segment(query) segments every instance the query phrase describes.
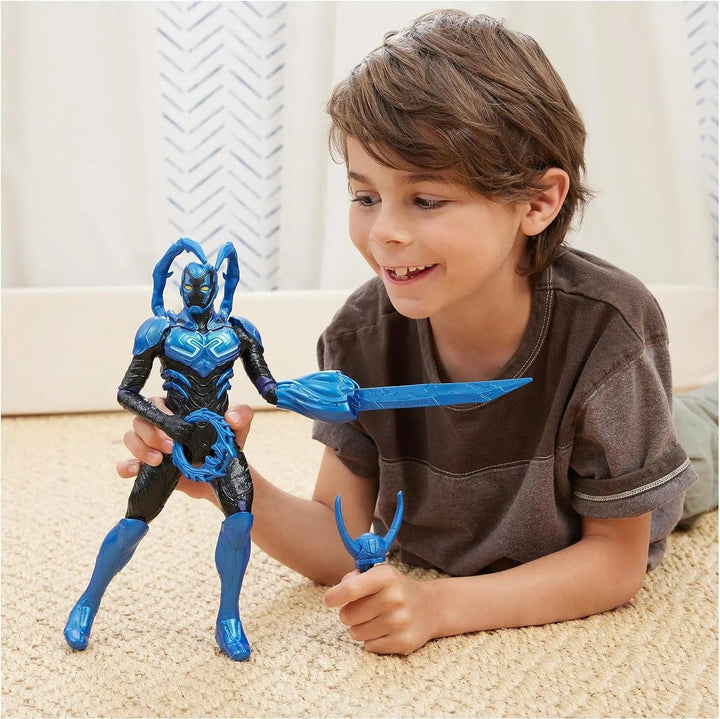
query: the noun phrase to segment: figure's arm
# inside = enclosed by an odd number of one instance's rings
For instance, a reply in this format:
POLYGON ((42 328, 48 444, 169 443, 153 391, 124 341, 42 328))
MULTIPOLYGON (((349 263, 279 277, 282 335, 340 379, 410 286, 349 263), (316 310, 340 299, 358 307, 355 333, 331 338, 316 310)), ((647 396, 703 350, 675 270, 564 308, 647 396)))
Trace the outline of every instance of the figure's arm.
POLYGON ((258 330, 247 320, 243 318, 231 317, 229 321, 242 344, 242 361, 246 373, 264 399, 271 404, 277 404, 276 388, 277 383, 269 369, 264 356, 264 350, 258 330))
POLYGON ((122 407, 164 431, 170 438, 183 443, 187 441, 192 431, 193 425, 184 421, 181 417, 163 412, 141 394, 150 374, 154 360, 160 352, 168 322, 160 318, 151 318, 142 325, 136 335, 133 351, 133 358, 118 389, 117 400, 122 407))
POLYGON ((413 580, 387 565, 378 565, 364 574, 352 573, 325 594, 327 606, 342 607, 339 618, 348 626, 354 639, 364 642, 366 649, 379 653, 410 653, 431 639, 483 630, 544 624, 584 617, 612 609, 628 601, 641 587, 646 571, 650 526, 650 513, 636 517, 624 519, 584 519, 582 539, 570 547, 506 571, 470 577, 460 577, 423 581, 413 580))

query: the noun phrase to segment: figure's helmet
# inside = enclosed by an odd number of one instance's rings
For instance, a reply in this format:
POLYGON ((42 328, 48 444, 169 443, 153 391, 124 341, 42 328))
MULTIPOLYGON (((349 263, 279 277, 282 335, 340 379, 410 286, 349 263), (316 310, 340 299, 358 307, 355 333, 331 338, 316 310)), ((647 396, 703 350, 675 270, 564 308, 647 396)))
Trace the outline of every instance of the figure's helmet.
POLYGON ((192 262, 187 265, 183 272, 180 289, 184 306, 193 314, 200 314, 211 308, 218 291, 217 273, 211 265, 192 262))
POLYGON ((172 312, 166 311, 163 297, 166 281, 172 274, 170 268, 174 259, 183 252, 189 252, 195 255, 200 262, 191 262, 184 268, 180 288, 180 292, 185 308, 192 314, 196 315, 211 310, 219 289, 219 269, 227 261, 227 271, 223 273, 224 291, 218 314, 226 320, 230 315, 235 290, 240 278, 237 255, 232 242, 225 243, 220 249, 214 266, 209 263, 201 246, 189 238, 183 237, 170 246, 153 270, 153 292, 151 304, 154 315, 163 317, 174 316, 172 312))

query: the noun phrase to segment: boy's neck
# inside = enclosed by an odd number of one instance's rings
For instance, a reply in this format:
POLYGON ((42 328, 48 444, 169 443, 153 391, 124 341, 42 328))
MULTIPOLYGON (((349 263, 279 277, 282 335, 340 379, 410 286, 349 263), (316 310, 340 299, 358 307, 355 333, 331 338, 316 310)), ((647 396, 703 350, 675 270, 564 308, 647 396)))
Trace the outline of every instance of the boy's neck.
POLYGON ((532 281, 525 277, 519 279, 513 292, 505 296, 504 300, 487 302, 481 307, 474 307, 468 310, 434 316, 430 318, 438 370, 442 380, 457 382, 490 380, 517 353, 529 321, 532 302, 532 281))

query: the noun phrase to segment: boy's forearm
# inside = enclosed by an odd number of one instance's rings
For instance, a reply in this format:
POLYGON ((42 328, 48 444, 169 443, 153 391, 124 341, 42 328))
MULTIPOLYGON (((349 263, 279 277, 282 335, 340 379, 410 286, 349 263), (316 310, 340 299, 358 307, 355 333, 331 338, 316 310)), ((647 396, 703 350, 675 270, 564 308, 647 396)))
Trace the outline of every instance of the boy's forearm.
POLYGON ((255 470, 251 468, 254 486, 253 512, 255 519, 251 538, 261 549, 288 567, 321 584, 334 584, 355 567, 352 560, 343 546, 336 527, 333 511, 322 503, 297 497, 286 492, 273 485, 255 470))
POLYGON ((545 624, 580 618, 612 609, 629 600, 642 585, 645 567, 638 567, 637 562, 618 562, 615 548, 609 547, 603 538, 589 537, 561 551, 509 570, 480 576, 434 580, 428 588, 434 606, 435 626, 432 633, 436 637, 449 636, 476 631, 545 624))

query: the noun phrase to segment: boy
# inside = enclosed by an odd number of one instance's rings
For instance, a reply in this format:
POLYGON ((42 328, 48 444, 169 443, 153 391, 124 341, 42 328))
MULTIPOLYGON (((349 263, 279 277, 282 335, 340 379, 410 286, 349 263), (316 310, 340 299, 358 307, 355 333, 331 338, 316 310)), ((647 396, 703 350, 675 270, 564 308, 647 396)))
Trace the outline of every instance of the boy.
MULTIPOLYGON (((485 17, 445 9, 422 16, 407 31, 392 33, 335 89, 329 102, 332 147, 346 162, 351 200, 349 223, 351 239, 379 277, 357 289, 320 338, 318 352, 321 369, 340 369, 363 386, 533 377, 532 384, 488 404, 366 413, 347 425, 314 424, 314 437, 326 445, 312 500, 291 497, 254 472, 254 542, 271 555, 314 581, 332 585, 324 599, 370 652, 408 654, 433 638, 480 630, 560 621, 609 610, 629 600, 641 586, 646 570, 661 560, 665 539, 681 516, 683 493, 696 477, 673 429, 667 334, 659 307, 640 282, 597 258, 562 247, 570 222, 590 195, 583 186, 585 128, 561 81, 535 41, 485 17), (451 577, 417 582, 385 563, 359 575, 337 536, 332 507, 339 492, 349 533, 386 532, 401 488, 407 511, 397 540, 400 561, 441 569, 451 577)), ((156 465, 170 448, 160 431, 136 419, 125 443, 137 459, 156 465)), ((248 407, 231 410, 227 417, 242 447, 251 421, 248 407)), ((122 477, 135 475, 139 463, 127 459, 117 466, 122 477)), ((196 494, 206 487, 183 487, 196 494)))

